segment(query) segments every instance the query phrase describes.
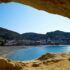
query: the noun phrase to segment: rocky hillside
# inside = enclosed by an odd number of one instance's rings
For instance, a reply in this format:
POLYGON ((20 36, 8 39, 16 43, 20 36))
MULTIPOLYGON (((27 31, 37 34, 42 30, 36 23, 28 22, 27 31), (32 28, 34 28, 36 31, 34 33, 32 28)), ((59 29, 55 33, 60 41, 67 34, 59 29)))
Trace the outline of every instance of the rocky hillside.
POLYGON ((16 32, 3 28, 0 27, 0 38, 7 39, 7 40, 20 39, 20 34, 16 32))
POLYGON ((46 38, 47 42, 47 43, 56 44, 56 45, 59 44, 63 45, 68 44, 70 45, 70 33, 61 31, 56 30, 58 31, 50 32, 49 31, 46 35, 47 40, 46 38))
POLYGON ((26 40, 31 40, 35 41, 44 40, 46 38, 44 34, 31 33, 24 33, 23 35, 22 33, 22 38, 26 40))
POLYGON ((4 45, 10 46, 14 46, 12 45, 16 46, 27 45, 46 45, 44 44, 49 45, 70 45, 70 33, 61 31, 57 31, 59 30, 53 32, 49 32, 45 34, 29 33, 20 34, 18 33, 4 28, 0 28, 0 45, 6 46, 4 45))
POLYGON ((0 27, 0 45, 4 45, 7 41, 7 40, 12 41, 10 40, 15 40, 20 39, 20 34, 16 32, 3 28, 0 27))

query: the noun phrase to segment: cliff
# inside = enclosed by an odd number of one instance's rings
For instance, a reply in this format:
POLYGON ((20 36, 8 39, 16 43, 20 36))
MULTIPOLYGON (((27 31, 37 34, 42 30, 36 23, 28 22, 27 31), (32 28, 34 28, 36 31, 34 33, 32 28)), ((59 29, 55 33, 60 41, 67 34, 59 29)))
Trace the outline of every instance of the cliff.
POLYGON ((70 53, 60 53, 58 54, 54 53, 56 54, 48 53, 35 60, 27 62, 21 62, 13 61, 3 57, 0 57, 0 70, 53 70, 51 69, 56 70, 70 70, 70 53))

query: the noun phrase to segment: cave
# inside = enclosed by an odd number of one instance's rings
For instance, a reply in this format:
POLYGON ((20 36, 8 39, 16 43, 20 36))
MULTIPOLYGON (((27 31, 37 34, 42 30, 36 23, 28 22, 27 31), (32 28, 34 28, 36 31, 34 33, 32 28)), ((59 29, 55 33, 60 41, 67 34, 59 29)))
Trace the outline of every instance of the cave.
POLYGON ((31 6, 40 10, 43 10, 48 12, 51 13, 60 15, 70 18, 70 0, 0 0, 0 3, 15 2, 22 3, 23 4, 31 6))

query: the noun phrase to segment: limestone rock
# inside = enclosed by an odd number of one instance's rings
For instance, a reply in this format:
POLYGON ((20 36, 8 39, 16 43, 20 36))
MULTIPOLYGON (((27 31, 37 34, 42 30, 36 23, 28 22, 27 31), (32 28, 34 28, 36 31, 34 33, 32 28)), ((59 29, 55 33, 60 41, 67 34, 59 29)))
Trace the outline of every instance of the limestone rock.
POLYGON ((53 70, 51 69, 56 70, 70 70, 70 53, 54 53, 56 54, 52 53, 48 53, 35 60, 24 62, 19 62, 10 60, 0 56, 0 70, 53 70))
POLYGON ((12 62, 10 60, 3 58, 1 59, 0 60, 0 70, 20 70, 22 67, 17 64, 18 63, 12 62))

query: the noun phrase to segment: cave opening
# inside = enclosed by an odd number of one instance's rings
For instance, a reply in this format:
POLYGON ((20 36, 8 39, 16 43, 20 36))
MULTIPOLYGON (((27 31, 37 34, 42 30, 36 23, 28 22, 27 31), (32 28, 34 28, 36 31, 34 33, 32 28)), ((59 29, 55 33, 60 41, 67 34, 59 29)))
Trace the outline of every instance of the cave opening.
POLYGON ((42 10, 40 10, 33 8, 33 7, 18 3, 12 2, 8 3, 1 3, 0 6, 0 20, 1 22, 0 27, 3 27, 8 29, 11 30, 15 31, 22 34, 23 33, 29 32, 40 33, 45 34, 45 33, 58 30, 66 32, 70 32, 70 19, 63 16, 57 15, 58 14, 53 14, 46 12, 42 10))

